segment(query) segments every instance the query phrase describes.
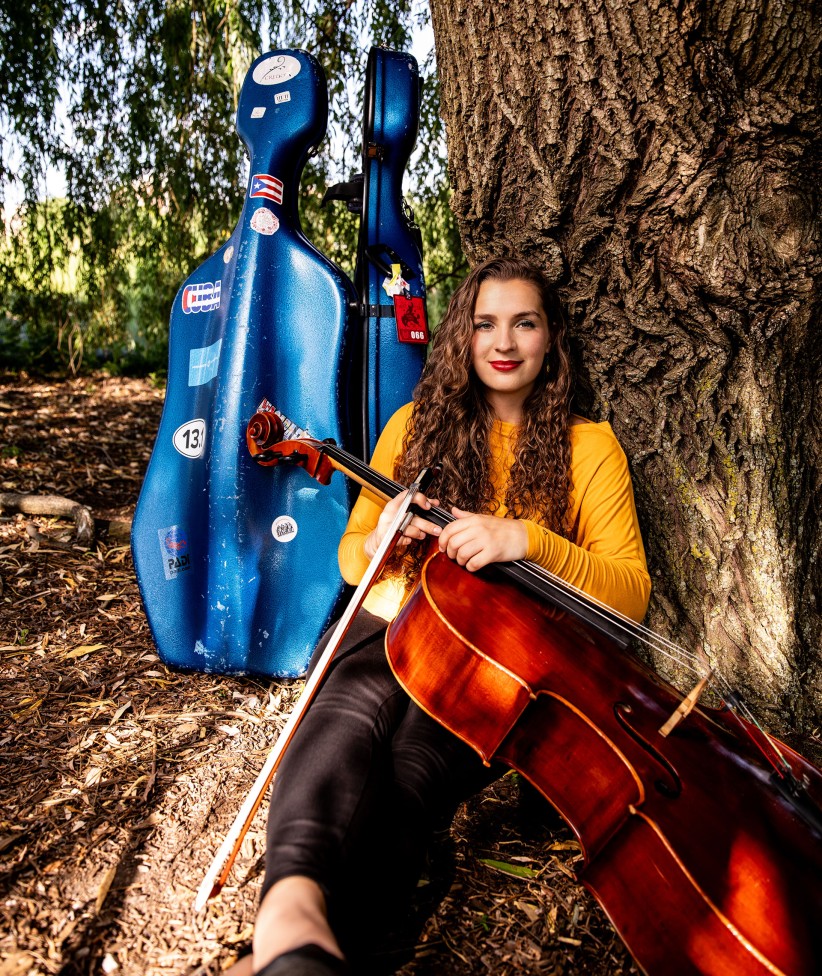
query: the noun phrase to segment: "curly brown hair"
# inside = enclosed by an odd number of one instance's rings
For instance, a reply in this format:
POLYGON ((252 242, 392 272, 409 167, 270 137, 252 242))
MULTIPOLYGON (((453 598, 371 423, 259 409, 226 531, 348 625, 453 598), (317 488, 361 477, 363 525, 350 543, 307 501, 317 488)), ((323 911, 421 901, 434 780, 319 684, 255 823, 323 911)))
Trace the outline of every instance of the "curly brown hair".
MULTIPOLYGON (((489 433, 496 418, 472 367, 473 316, 479 288, 486 281, 524 281, 534 285, 540 294, 551 332, 551 345, 544 368, 523 407, 523 421, 518 430, 505 501, 508 517, 532 518, 567 538, 570 534, 567 518, 571 485, 569 424, 572 377, 564 313, 555 290, 539 267, 518 257, 499 257, 478 264, 456 290, 434 338, 429 357, 415 392, 411 421, 394 468, 395 481, 410 485, 420 469, 438 459, 443 469, 433 491, 445 507, 455 505, 468 511, 493 513, 497 507, 490 477, 489 433)), ((403 557, 392 561, 391 569, 413 576, 421 563, 423 554, 413 544, 403 557)))

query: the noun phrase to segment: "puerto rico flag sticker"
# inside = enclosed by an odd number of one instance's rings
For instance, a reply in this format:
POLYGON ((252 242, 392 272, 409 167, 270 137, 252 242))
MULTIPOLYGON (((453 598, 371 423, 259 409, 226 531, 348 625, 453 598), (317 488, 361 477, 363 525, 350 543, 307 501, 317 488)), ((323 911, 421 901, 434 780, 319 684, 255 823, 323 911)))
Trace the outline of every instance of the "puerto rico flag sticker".
POLYGON ((251 179, 250 198, 260 197, 265 198, 279 204, 282 204, 283 196, 283 183, 278 179, 267 174, 255 174, 251 179))

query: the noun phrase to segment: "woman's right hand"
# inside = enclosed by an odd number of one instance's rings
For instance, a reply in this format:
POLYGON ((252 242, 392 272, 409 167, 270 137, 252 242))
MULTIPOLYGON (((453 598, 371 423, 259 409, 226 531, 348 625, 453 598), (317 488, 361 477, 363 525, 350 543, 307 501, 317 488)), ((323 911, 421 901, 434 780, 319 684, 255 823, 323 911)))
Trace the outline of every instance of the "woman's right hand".
MULTIPOLYGON (((376 528, 365 538, 364 549, 367 559, 372 559, 380 545, 390 525, 407 495, 406 490, 387 502, 380 516, 376 528)), ((399 546, 407 546, 413 541, 421 540, 428 536, 439 536, 441 527, 425 519, 419 515, 415 515, 406 527, 398 543, 399 546)), ((414 504, 419 508, 426 510, 439 505, 439 501, 435 499, 429 499, 423 494, 419 492, 414 496, 414 504)))

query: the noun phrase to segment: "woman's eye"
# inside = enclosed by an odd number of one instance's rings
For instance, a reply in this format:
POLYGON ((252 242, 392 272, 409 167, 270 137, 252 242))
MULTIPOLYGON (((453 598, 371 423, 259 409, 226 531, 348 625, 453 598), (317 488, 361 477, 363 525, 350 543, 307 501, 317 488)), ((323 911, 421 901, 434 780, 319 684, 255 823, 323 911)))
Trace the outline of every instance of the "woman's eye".
POLYGON ((526 319, 517 323, 517 328, 531 329, 536 328, 535 324, 532 320, 526 319))
POLYGON ((484 321, 474 322, 474 330, 480 330, 487 331, 493 329, 493 324, 490 322, 482 320, 484 321))

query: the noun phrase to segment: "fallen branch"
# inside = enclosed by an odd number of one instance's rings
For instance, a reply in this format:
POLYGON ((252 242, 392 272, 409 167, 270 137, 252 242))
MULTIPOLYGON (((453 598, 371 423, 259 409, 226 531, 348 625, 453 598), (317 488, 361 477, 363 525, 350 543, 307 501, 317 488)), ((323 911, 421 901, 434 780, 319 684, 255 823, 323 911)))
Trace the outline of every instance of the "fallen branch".
POLYGON ((0 514, 7 510, 25 514, 74 518, 77 544, 89 546, 94 540, 94 521, 89 509, 67 498, 57 495, 35 495, 12 492, 0 493, 0 514))

